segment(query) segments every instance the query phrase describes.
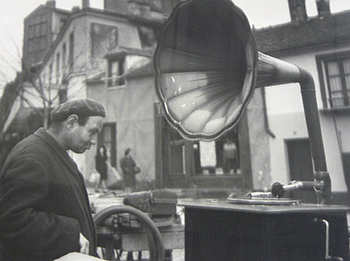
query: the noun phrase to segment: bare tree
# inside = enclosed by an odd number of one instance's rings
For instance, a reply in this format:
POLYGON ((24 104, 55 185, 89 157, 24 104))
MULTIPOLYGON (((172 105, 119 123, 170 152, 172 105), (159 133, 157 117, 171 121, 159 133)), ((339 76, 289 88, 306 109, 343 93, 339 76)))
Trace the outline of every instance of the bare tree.
MULTIPOLYGON (((49 123, 49 118, 53 105, 65 100, 64 94, 69 88, 73 88, 77 83, 74 79, 74 75, 81 75, 85 73, 86 69, 86 63, 84 63, 73 71, 70 67, 69 63, 61 64, 59 70, 63 76, 60 77, 52 74, 46 75, 41 69, 39 72, 35 72, 23 62, 23 58, 19 56, 20 63, 22 68, 22 72, 16 76, 22 78, 15 81, 16 87, 11 84, 12 94, 19 98, 31 109, 38 115, 41 117, 43 127, 47 128, 49 123)), ((9 62, 4 56, 0 55, 1 61, 14 71, 17 68, 9 62)), ((84 48, 80 48, 80 52, 72 59, 76 60, 83 55, 88 49, 88 43, 84 48)), ((6 77, 6 72, 0 71, 0 75, 2 75, 6 82, 5 85, 11 83, 6 77)), ((82 87, 75 92, 79 92, 82 87)), ((17 55, 20 55, 19 50, 17 55)), ((74 96, 73 92, 72 96, 74 96)))

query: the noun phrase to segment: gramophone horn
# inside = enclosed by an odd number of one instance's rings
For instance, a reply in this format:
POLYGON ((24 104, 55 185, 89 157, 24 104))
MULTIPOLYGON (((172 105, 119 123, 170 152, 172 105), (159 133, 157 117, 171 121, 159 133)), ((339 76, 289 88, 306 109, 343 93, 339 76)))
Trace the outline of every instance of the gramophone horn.
POLYGON ((161 30, 154 58, 154 64, 156 76, 156 91, 165 111, 166 120, 174 127, 188 140, 211 140, 216 139, 230 130, 236 125, 253 94, 255 87, 259 87, 294 82, 300 83, 312 154, 314 161, 315 171, 327 171, 317 105, 313 77, 307 72, 294 65, 258 52, 248 21, 244 13, 229 0, 191 0, 177 5, 163 26, 161 30))
POLYGON ((154 64, 156 75, 156 90, 165 111, 166 118, 171 125, 177 129, 184 138, 191 140, 202 140, 207 141, 216 139, 230 130, 236 125, 250 100, 256 87, 267 86, 295 82, 300 82, 301 91, 314 166, 314 179, 323 184, 324 203, 330 203, 331 195, 331 181, 327 169, 320 125, 313 78, 310 73, 296 66, 258 52, 248 21, 244 13, 229 0, 191 0, 177 5, 162 28, 154 58, 154 64))
MULTIPOLYGON (((171 125, 178 129, 181 134, 188 139, 212 140, 225 133, 236 125, 253 94, 257 79, 258 63, 258 58, 261 54, 257 51, 248 20, 243 12, 230 1, 226 0, 193 0, 180 4, 175 8, 162 29, 155 54, 154 62, 156 73, 156 84, 157 92, 166 112, 166 116, 171 125)), ((259 84, 267 83, 266 86, 271 84, 271 73, 277 75, 275 68, 279 60, 275 59, 273 64, 269 64, 269 59, 265 56, 267 63, 262 66, 268 70, 261 75, 259 84)), ((286 74, 291 74, 291 78, 296 78, 300 75, 297 67, 286 63, 283 65, 289 67, 286 74)), ((282 77, 284 82, 291 81, 282 77)))

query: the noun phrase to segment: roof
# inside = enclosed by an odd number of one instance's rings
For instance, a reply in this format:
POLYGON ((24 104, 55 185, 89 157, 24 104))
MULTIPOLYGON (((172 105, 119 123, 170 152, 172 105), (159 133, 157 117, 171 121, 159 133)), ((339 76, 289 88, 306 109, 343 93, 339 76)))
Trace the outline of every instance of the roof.
POLYGON ((318 17, 310 18, 306 21, 296 24, 291 22, 286 24, 261 29, 252 31, 257 44, 258 50, 266 54, 286 52, 297 49, 314 48, 324 46, 330 46, 350 41, 350 11, 346 11, 335 14, 321 18, 318 17))
POLYGON ((117 46, 117 47, 107 54, 106 57, 112 57, 121 53, 125 54, 126 55, 133 55, 142 56, 149 59, 137 65, 136 67, 130 68, 129 72, 127 72, 126 77, 131 77, 143 75, 151 73, 154 73, 153 63, 153 59, 154 49, 139 49, 117 46))
MULTIPOLYGON (((97 16, 112 19, 131 19, 130 15, 113 12, 106 10, 102 10, 94 8, 88 8, 78 9, 71 12, 66 23, 64 25, 60 31, 54 42, 53 42, 44 58, 40 68, 39 73, 40 75, 40 70, 43 70, 46 64, 50 58, 56 47, 61 41, 63 36, 67 31, 73 21, 84 16, 97 16)), ((126 47, 121 50, 128 54, 132 54, 147 56, 151 56, 153 55, 152 51, 145 50, 141 51, 137 51, 137 49, 129 48, 126 47)), ((112 50, 108 55, 114 52, 118 52, 118 50, 112 50)))
MULTIPOLYGON (((131 70, 125 74, 125 77, 137 77, 143 75, 149 74, 153 74, 154 72, 153 61, 151 58, 149 61, 136 68, 129 69, 131 70)), ((106 71, 101 71, 91 76, 86 80, 88 83, 92 83, 101 81, 105 79, 106 75, 106 71)))
POLYGON ((139 49, 126 47, 120 46, 116 46, 106 54, 106 57, 110 57, 117 56, 121 54, 128 55, 134 55, 143 56, 151 58, 153 57, 154 50, 152 49, 139 49))
POLYGON ((134 69, 129 72, 128 75, 129 77, 134 76, 142 75, 147 74, 154 73, 153 60, 150 60, 149 62, 140 67, 134 69))

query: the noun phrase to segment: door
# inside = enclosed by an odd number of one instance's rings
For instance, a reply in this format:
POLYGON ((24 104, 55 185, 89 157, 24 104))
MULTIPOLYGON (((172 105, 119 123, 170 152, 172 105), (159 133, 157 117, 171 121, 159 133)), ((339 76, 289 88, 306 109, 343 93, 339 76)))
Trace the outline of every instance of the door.
POLYGON ((116 123, 104 123, 102 130, 98 135, 98 137, 96 149, 98 149, 101 145, 105 145, 107 150, 107 154, 111 165, 115 167, 117 166, 116 157, 116 123))
POLYGON ((187 187, 187 174, 186 155, 186 147, 187 141, 173 128, 167 123, 164 129, 163 142, 163 150, 164 154, 163 156, 164 164, 164 172, 165 186, 169 188, 182 188, 187 187))
MULTIPOLYGON (((298 139, 294 140, 288 140, 286 141, 288 157, 289 164, 290 178, 291 181, 295 180, 300 181, 313 181, 313 168, 311 152, 310 148, 309 139, 298 139)), ((290 193, 288 196, 295 199, 299 199, 303 202, 313 203, 317 203, 317 197, 315 191, 295 191, 290 193)))
POLYGON ((342 153, 342 160, 344 172, 346 184, 347 184, 348 193, 350 193, 350 153, 342 153))

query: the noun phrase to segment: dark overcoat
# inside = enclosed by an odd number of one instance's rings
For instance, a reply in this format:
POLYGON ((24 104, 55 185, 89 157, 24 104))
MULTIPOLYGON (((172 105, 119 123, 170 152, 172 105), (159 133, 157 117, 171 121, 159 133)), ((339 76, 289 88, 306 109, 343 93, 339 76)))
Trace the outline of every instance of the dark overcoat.
POLYGON ((107 161, 107 155, 102 155, 98 153, 95 156, 95 167, 98 172, 100 175, 102 180, 107 180, 108 178, 108 172, 107 161))
POLYGON ((136 186, 136 180, 134 168, 136 166, 136 162, 134 160, 131 156, 127 157, 123 157, 120 161, 120 166, 122 170, 125 186, 128 187, 136 186))
POLYGON ((83 177, 79 171, 75 162, 53 137, 41 128, 32 135, 21 141, 12 151, 9 155, 0 174, 0 236, 2 248, 2 260, 36 260, 53 260, 70 252, 80 252, 79 239, 80 231, 90 242, 90 255, 96 255, 96 236, 87 193, 83 177))

